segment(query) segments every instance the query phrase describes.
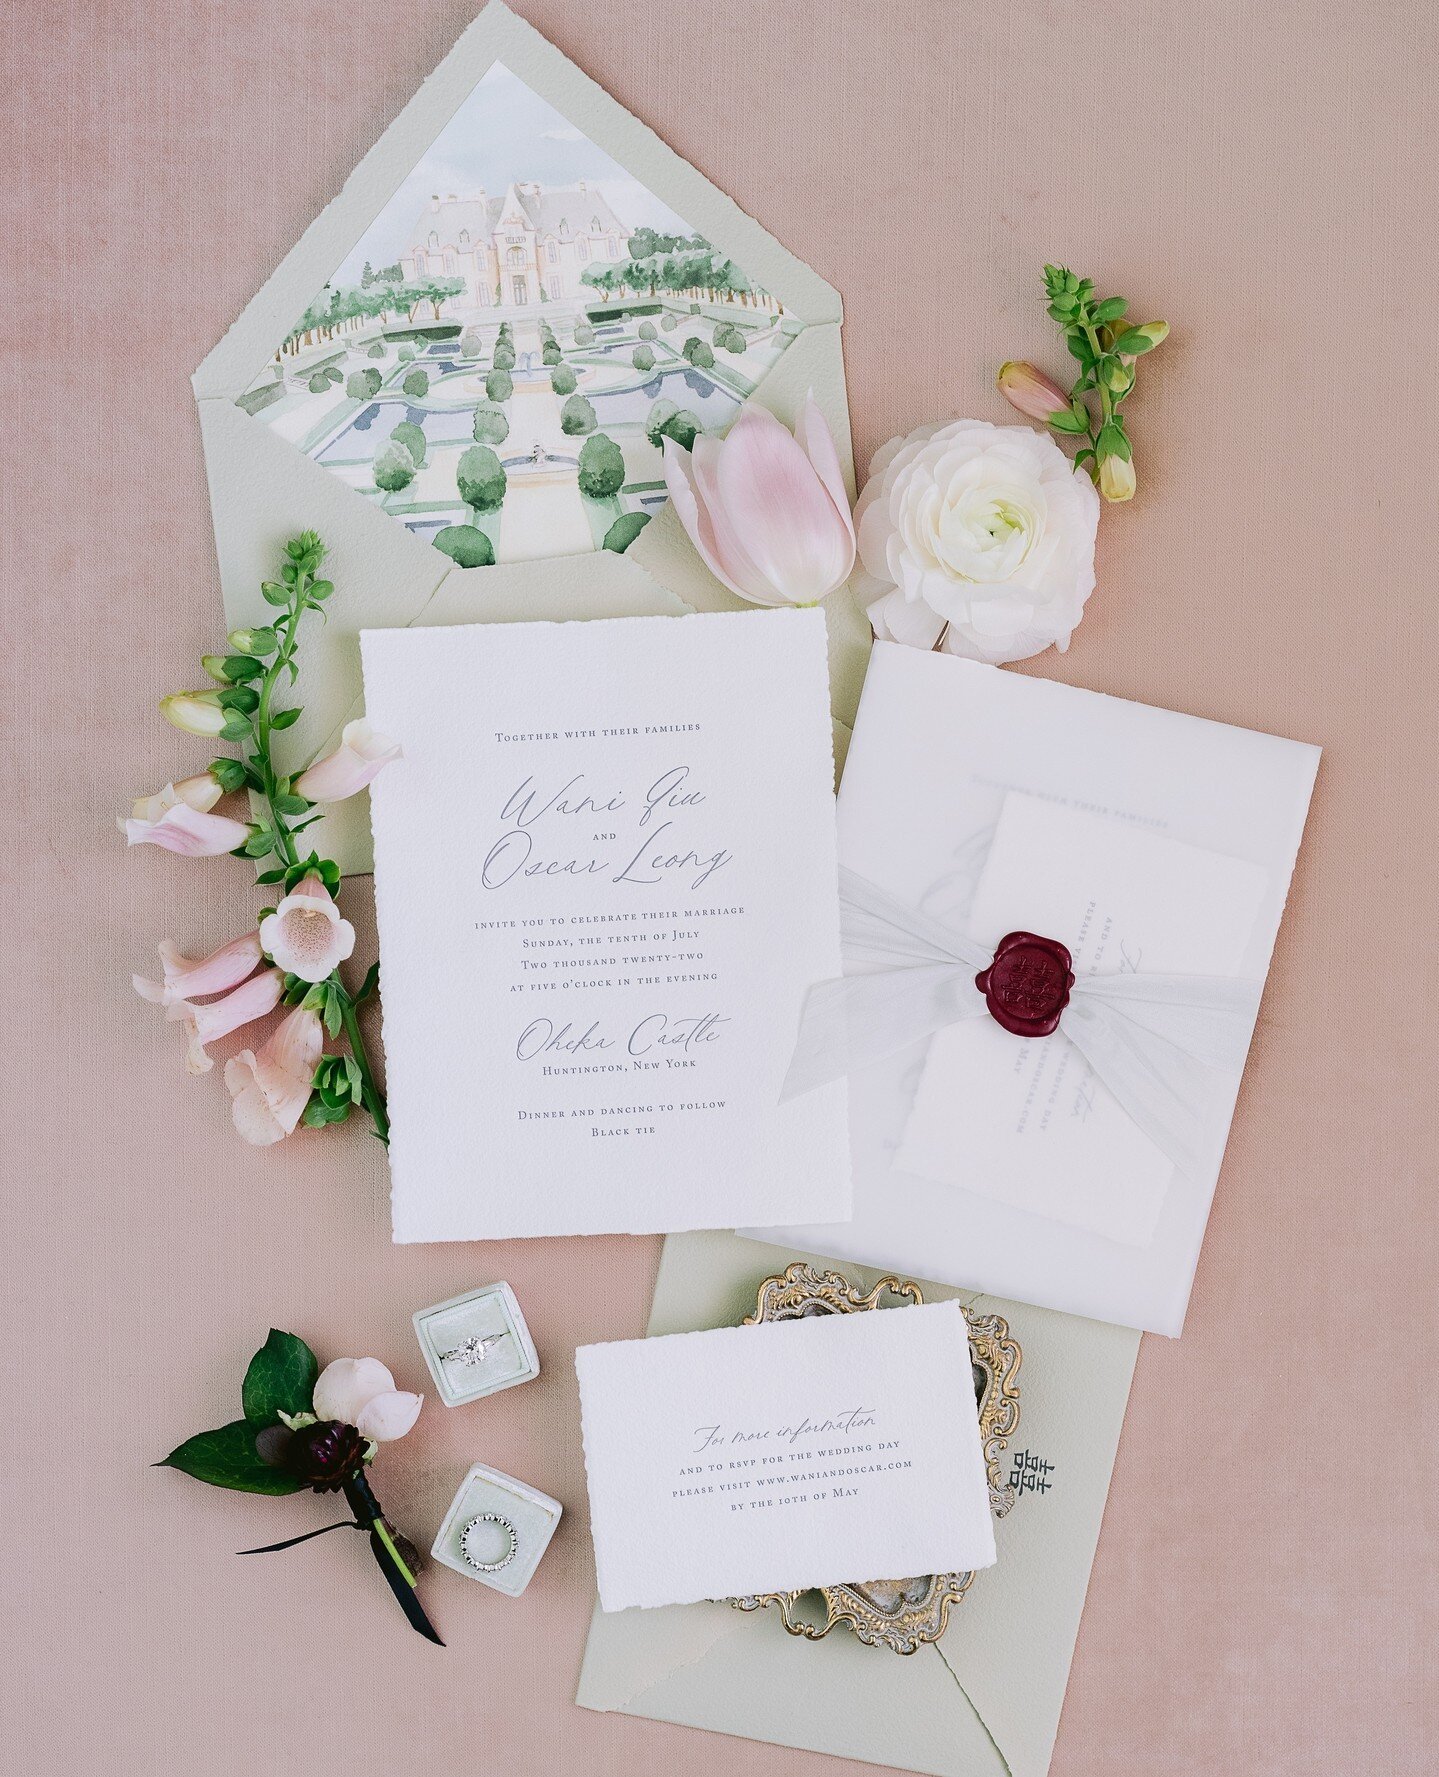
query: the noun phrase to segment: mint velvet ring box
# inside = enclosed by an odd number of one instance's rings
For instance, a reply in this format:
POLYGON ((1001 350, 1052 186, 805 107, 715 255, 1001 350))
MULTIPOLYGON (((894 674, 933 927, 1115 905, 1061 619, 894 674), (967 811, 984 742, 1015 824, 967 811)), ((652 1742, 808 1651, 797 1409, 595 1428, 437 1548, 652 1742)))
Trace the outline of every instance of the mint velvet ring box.
POLYGON ((451 1408, 538 1377, 540 1367, 536 1349, 515 1294, 507 1283, 498 1281, 414 1313, 413 1322, 418 1341, 442 1402, 451 1408))
POLYGON ((559 1502, 535 1488, 486 1465, 476 1464, 466 1473, 430 1550, 435 1560, 512 1598, 524 1592, 559 1524, 563 1508, 559 1502))

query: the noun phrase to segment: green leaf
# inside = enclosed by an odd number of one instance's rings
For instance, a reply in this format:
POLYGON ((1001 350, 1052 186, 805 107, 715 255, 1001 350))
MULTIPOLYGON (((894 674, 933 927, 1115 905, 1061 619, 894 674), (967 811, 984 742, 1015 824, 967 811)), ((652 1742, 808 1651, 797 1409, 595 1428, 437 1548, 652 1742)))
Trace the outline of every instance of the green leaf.
POLYGON ((233 685, 218 694, 218 701, 222 708, 247 714, 253 713, 259 706, 259 694, 250 686, 233 685))
POLYGON ((1127 330, 1115 340, 1113 349, 1118 353, 1127 356, 1136 357, 1152 350, 1157 342, 1137 329, 1127 330))
POLYGON ((1127 462, 1131 457, 1131 448, 1122 424, 1117 420, 1111 420, 1102 427, 1095 441, 1095 447, 1099 457, 1117 456, 1127 462))
POLYGON ((263 1347, 251 1359, 242 1384, 242 1404, 246 1419, 256 1427, 277 1423, 281 1410, 291 1415, 312 1410, 314 1386, 319 1373, 317 1358, 309 1346, 295 1335, 272 1328, 263 1347))
POLYGON ((291 726, 298 720, 301 713, 301 706, 295 706, 280 712, 272 718, 271 727, 275 730, 284 730, 291 726))
POLYGON ((334 593, 334 584, 327 580, 316 580, 308 590, 308 598, 321 603, 334 593))
POLYGON ((221 730, 220 738, 234 742, 248 738, 252 731, 251 723, 241 712, 234 712, 221 730))
POLYGON ((228 758, 217 758, 211 762, 209 768, 224 791, 230 793, 239 790, 247 782, 247 771, 240 761, 228 758))
POLYGON ((308 812, 311 805, 307 799, 293 794, 281 794, 274 797, 274 807, 281 813, 287 815, 300 815, 308 812))
POLYGON ((265 669, 263 662, 244 654, 235 654, 226 657, 223 664, 226 677, 233 682, 242 682, 263 676, 265 669))
POLYGON ((1098 324, 1107 324, 1125 315, 1127 308, 1127 300, 1121 297, 1111 297, 1101 302, 1094 308, 1092 318, 1098 324))
POLYGON ((282 1471, 266 1466, 259 1458, 254 1441, 257 1427, 244 1418, 187 1439, 156 1466, 170 1466, 203 1482, 228 1489, 275 1496, 299 1492, 305 1484, 282 1471))
POLYGON ((325 1028, 328 1034, 332 1038, 338 1034, 343 1024, 343 1011, 342 1004, 331 983, 327 985, 324 1010, 322 1015, 325 1028))
POLYGON ((1066 335, 1066 345, 1071 355, 1076 358, 1085 369, 1091 368, 1094 362, 1093 352, 1087 340, 1082 334, 1071 333, 1066 335))
POLYGON ((261 591, 266 602, 273 606, 282 607, 288 605, 290 598, 289 588, 284 585, 268 581, 262 583, 261 591))
POLYGON ((371 964, 358 991, 354 996, 354 1003, 359 1004, 373 992, 378 984, 379 974, 379 963, 377 961, 371 964))
POLYGON ((285 869, 281 867, 264 871, 257 876, 256 880, 257 886, 266 886, 283 881, 286 873, 285 869))
POLYGON ((1063 409, 1052 412, 1048 417, 1048 424, 1057 431, 1072 435, 1087 434, 1088 430, 1087 420, 1081 420, 1070 410, 1063 409))
POLYGON ((274 849, 276 835, 267 829, 262 828, 251 835, 244 848, 245 855, 256 860, 267 855, 274 849))

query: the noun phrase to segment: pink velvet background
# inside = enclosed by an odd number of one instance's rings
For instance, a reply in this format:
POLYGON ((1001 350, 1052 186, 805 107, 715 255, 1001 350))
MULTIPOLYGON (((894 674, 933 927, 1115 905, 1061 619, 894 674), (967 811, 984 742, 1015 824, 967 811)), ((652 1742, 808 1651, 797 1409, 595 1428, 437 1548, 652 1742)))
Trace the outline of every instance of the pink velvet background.
MULTIPOLYGON (((991 384, 1004 356, 1062 362, 1035 292, 1044 259, 1072 262, 1174 327, 1131 407, 1142 491, 1102 523, 1100 588, 1070 652, 1033 670, 1118 694, 1324 743, 1327 752, 1183 1341, 1145 1340, 1053 1767, 1058 1777, 1358 1777, 1435 1769, 1434 1063, 1434 314, 1435 18, 1423 0, 1262 7, 1237 1, 781 6, 770 0, 518 0, 528 18, 841 290, 857 456, 927 418, 1007 415, 991 384)), ((127 985, 164 934, 204 949, 252 916, 246 871, 121 850, 112 814, 203 755, 151 716, 220 631, 216 567, 189 374, 473 14, 469 0, 12 3, 5 8, 3 229, 10 251, 3 350, 5 1059, 5 1535, 7 1762, 16 1773, 501 1772, 857 1773, 861 1767, 575 1709, 571 1702, 592 1592, 570 1348, 643 1327, 658 1242, 613 1240, 391 1249, 382 1155, 358 1127, 257 1154, 233 1138, 220 1079, 186 1080, 177 1038, 127 985), (463 1467, 481 1458, 558 1494, 570 1511, 530 1593, 513 1603, 438 1571, 426 1594, 452 1648, 443 1656, 405 1633, 356 1539, 249 1562, 229 1551, 326 1520, 323 1505, 223 1495, 146 1466, 185 1434, 232 1415, 241 1364, 272 1322, 305 1334, 325 1355, 375 1351, 420 1386, 410 1310, 499 1275, 516 1286, 548 1366, 541 1381, 470 1413, 433 1410, 376 1475, 389 1510, 427 1543, 463 1467)))

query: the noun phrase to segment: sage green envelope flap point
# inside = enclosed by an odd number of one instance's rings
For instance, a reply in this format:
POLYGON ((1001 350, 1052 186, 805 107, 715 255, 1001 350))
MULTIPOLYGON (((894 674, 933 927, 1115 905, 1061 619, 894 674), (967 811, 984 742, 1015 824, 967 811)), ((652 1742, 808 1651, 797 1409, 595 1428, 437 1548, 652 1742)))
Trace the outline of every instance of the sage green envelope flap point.
MULTIPOLYGON (((1043 1777, 1048 1769, 1139 1341, 1136 1331, 925 1284, 925 1300, 956 1299, 1004 1318, 1024 1351, 1018 1373, 1021 1418, 1002 1461, 1030 1478, 995 1529, 999 1561, 976 1576, 940 1640, 907 1657, 864 1645, 841 1626, 816 1644, 787 1635, 773 1610, 747 1614, 721 1603, 594 1615, 577 1694, 581 1707, 619 1712, 946 1777, 1043 1777)), ((753 1309, 759 1281, 806 1255, 721 1233, 669 1236, 657 1280, 650 1334, 735 1323, 753 1309)), ((881 1273, 847 1264, 839 1267, 867 1289, 881 1273)))

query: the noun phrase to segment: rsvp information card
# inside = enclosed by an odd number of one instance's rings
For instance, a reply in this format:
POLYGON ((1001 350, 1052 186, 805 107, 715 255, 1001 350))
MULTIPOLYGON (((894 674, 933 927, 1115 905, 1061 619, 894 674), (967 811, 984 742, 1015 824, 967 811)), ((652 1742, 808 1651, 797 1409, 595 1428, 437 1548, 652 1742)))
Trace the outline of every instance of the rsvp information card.
POLYGON ((371 791, 397 1242, 689 1229, 848 1215, 849 1169, 842 1084, 781 1107, 778 1096, 808 982, 839 972, 832 758, 824 617, 811 610, 583 622, 368 631, 361 636, 368 718, 404 750, 371 791))
POLYGON ((600 1602, 607 1612, 885 1577, 977 1569, 994 1563, 995 1551, 966 1324, 957 1302, 584 1346, 576 1354, 600 1602))

